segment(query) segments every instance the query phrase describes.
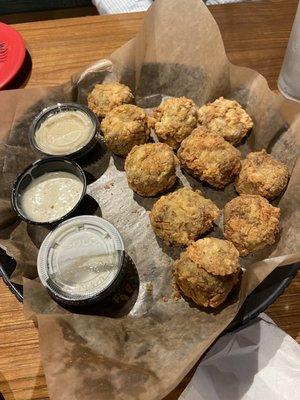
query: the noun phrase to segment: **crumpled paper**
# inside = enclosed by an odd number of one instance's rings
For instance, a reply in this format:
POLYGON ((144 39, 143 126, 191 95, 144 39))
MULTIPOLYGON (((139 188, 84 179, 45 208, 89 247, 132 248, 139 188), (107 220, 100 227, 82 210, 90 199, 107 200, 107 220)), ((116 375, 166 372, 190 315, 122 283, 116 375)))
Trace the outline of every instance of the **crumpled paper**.
POLYGON ((262 314, 245 327, 235 332, 221 337, 212 347, 201 361, 191 381, 178 400, 255 400, 259 399, 278 400, 286 399, 295 400, 299 399, 300 383, 300 347, 298 343, 283 331, 265 314, 262 314))
MULTIPOLYGON (((172 390, 186 374, 209 346, 233 319, 247 295, 277 266, 300 261, 300 220, 299 215, 300 193, 300 162, 298 157, 300 141, 300 108, 271 92, 264 78, 252 70, 231 65, 226 57, 220 33, 214 20, 205 6, 197 0, 156 0, 148 12, 143 25, 137 36, 111 55, 110 60, 100 60, 72 78, 66 85, 54 88, 21 90, 0 93, 0 104, 4 121, 0 128, 0 161, 1 165, 0 184, 0 246, 16 260, 15 282, 24 279, 25 313, 38 323, 41 353, 51 400, 96 399, 160 399, 172 390), (179 256, 180 249, 166 246, 154 234, 149 224, 148 214, 156 198, 142 199, 128 188, 124 171, 124 160, 111 154, 101 141, 82 163, 89 181, 88 192, 90 196, 78 212, 82 214, 93 213, 101 215, 115 225, 123 237, 126 250, 126 278, 115 297, 91 307, 83 309, 60 306, 52 300, 37 279, 36 260, 38 249, 48 229, 27 225, 13 216, 9 200, 11 188, 17 174, 38 156, 30 149, 27 132, 33 117, 44 107, 59 101, 75 101, 86 103, 87 96, 95 82, 118 80, 130 86, 135 94, 137 104, 148 109, 158 105, 165 96, 186 96, 192 98, 199 106, 222 95, 239 101, 254 119, 254 128, 245 143, 239 148, 244 156, 251 150, 265 148, 277 158, 287 163, 292 173, 288 187, 282 198, 276 201, 282 212, 280 238, 276 244, 243 259, 242 263, 245 270, 240 288, 230 295, 226 303, 216 310, 205 310, 183 299, 174 300, 171 276, 171 262, 179 256)), ((232 184, 223 191, 217 191, 199 183, 188 175, 179 171, 179 185, 188 185, 199 188, 221 208, 236 195, 232 184)), ((222 236, 221 226, 215 226, 212 235, 222 236)))

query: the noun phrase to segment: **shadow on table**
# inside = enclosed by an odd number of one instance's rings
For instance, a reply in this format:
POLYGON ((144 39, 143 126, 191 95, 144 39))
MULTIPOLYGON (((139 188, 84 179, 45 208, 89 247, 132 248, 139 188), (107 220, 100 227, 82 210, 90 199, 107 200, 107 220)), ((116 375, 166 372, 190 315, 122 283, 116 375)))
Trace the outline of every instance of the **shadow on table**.
POLYGON ((0 371, 0 400, 15 400, 15 398, 7 380, 6 380, 4 376, 0 371), (5 398, 4 396, 5 394, 5 398))
POLYGON ((29 52, 26 49, 26 52, 24 60, 22 65, 20 69, 17 73, 16 75, 10 83, 6 86, 5 85, 5 90, 16 89, 24 87, 28 81, 31 75, 32 67, 32 60, 29 52))
POLYGON ((31 397, 29 398, 34 399, 48 399, 48 394, 46 380, 43 368, 41 363, 40 362, 36 375, 35 379, 34 386, 30 395, 31 397))

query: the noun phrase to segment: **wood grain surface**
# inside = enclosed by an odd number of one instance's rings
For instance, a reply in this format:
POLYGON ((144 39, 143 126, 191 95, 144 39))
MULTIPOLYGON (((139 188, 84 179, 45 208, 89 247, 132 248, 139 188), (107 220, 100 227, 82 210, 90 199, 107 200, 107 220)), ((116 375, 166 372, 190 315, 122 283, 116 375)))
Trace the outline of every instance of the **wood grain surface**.
MULTIPOLYGON (((143 13, 111 16, 96 16, 29 23, 15 25, 25 39, 32 55, 33 65, 32 73, 27 86, 54 85, 67 81, 69 76, 89 63, 106 56, 135 35, 141 24, 143 13)), ((268 1, 210 7, 220 27, 229 59, 234 63, 256 69, 266 77, 271 87, 275 90, 277 77, 279 72, 296 8, 297 0, 274 0, 268 1)), ((38 333, 33 323, 24 319, 21 305, 8 290, 2 281, 0 281, 0 391, 6 400, 48 400, 46 384, 39 354, 38 333)), ((277 324, 300 343, 300 273, 275 303, 266 311, 277 324)), ((165 400, 176 400, 192 375, 191 372, 165 400)))

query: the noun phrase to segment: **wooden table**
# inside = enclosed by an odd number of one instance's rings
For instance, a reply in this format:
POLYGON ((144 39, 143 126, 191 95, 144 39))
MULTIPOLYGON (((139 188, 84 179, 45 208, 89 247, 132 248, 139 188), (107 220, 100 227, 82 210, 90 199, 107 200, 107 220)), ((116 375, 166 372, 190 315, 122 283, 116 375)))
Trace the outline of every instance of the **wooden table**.
MULTIPOLYGON (((112 16, 96 16, 29 23, 14 25, 20 31, 27 43, 33 59, 33 70, 27 86, 55 85, 66 81, 72 73, 93 61, 106 56, 135 35, 141 24, 143 13, 112 16)), ((298 0, 275 0, 259 2, 210 7, 221 29, 229 58, 234 63, 254 68, 265 76, 272 88, 276 90, 276 82, 290 31, 298 0)), ((38 333, 32 322, 24 320, 22 306, 0 281, 0 390, 6 400, 17 400, 48 399, 45 379, 39 354, 38 333)), ((280 327, 300 342, 300 273, 287 290, 267 311, 280 327)), ((176 400, 192 374, 189 374, 167 398, 169 400, 176 400)))

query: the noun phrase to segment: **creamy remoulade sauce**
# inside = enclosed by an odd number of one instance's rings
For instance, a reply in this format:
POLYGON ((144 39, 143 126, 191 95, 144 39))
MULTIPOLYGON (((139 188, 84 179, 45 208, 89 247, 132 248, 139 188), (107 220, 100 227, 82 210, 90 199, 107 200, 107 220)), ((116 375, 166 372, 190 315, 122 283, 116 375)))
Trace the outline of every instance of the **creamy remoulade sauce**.
POLYGON ((79 200, 83 191, 83 184, 77 176, 67 172, 49 172, 33 180, 24 191, 21 196, 21 207, 26 216, 31 220, 37 222, 51 222, 61 217, 72 210, 79 200))
POLYGON ((43 122, 35 133, 35 141, 40 150, 48 154, 55 155, 70 154, 82 148, 89 142, 93 135, 94 131, 94 127, 92 122, 88 115, 81 111, 62 111, 59 113, 55 114, 48 118, 43 122))

